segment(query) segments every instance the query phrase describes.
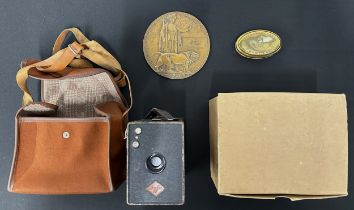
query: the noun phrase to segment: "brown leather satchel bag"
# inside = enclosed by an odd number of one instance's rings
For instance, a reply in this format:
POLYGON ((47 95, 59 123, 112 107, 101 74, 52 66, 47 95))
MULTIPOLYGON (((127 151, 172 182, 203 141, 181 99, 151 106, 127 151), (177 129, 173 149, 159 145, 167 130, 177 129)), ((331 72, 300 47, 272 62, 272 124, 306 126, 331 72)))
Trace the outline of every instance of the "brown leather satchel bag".
POLYGON ((23 106, 16 115, 16 138, 13 162, 7 189, 11 192, 31 194, 78 194, 101 193, 109 192, 116 188, 125 178, 125 148, 124 133, 127 121, 127 114, 131 107, 132 102, 130 84, 127 76, 116 59, 99 44, 92 40, 88 40, 77 28, 71 28, 63 31, 56 40, 53 50, 53 55, 47 59, 39 62, 31 60, 23 62, 16 78, 19 86, 24 91, 23 106), (41 102, 34 103, 26 85, 28 76, 41 80, 42 84, 41 102), (63 41, 69 32, 73 33, 77 40, 64 49, 60 49, 63 41), (125 86, 127 83, 129 87, 130 99, 129 104, 124 98, 119 88, 125 86), (103 68, 93 68, 93 63, 103 68))

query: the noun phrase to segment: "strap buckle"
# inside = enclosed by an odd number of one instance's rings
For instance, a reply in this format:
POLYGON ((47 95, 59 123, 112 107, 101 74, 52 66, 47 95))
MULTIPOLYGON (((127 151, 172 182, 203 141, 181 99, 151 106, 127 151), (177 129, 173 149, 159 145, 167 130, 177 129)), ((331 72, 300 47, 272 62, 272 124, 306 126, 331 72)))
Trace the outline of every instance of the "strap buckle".
POLYGON ((73 43, 68 45, 68 47, 75 56, 75 57, 80 55, 82 51, 82 49, 83 49, 81 45, 80 45, 76 42, 73 43), (75 48, 75 45, 79 45, 80 47, 78 50, 76 46, 75 48))

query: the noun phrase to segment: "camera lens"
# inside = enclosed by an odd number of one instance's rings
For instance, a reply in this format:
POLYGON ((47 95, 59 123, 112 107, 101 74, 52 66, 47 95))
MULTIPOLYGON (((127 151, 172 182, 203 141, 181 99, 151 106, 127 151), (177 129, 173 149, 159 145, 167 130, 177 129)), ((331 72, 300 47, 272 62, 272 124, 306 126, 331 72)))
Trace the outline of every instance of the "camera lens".
POLYGON ((146 165, 149 170, 153 173, 159 173, 163 171, 166 165, 166 161, 163 155, 156 153, 148 157, 147 162, 146 160, 146 165))
POLYGON ((155 167, 159 167, 162 163, 162 162, 161 158, 156 156, 156 157, 151 158, 151 164, 155 167))

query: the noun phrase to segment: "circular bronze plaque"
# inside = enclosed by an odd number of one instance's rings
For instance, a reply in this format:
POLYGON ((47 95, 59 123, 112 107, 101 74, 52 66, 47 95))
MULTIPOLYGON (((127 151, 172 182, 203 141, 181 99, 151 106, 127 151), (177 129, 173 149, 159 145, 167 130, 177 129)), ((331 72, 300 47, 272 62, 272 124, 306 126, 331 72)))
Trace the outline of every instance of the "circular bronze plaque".
POLYGON ((143 49, 146 60, 152 69, 159 75, 172 79, 183 79, 191 76, 198 72, 203 66, 207 60, 210 49, 210 40, 206 29, 202 23, 198 19, 191 15, 183 12, 169 12, 159 17, 150 24, 145 34, 143 42, 143 49))
POLYGON ((258 29, 260 30, 254 30, 247 32, 243 34, 236 40, 235 47, 236 51, 241 55, 248 58, 255 59, 260 59, 269 57, 273 55, 279 51, 281 47, 281 41, 280 37, 276 34, 270 31, 264 30, 258 29))

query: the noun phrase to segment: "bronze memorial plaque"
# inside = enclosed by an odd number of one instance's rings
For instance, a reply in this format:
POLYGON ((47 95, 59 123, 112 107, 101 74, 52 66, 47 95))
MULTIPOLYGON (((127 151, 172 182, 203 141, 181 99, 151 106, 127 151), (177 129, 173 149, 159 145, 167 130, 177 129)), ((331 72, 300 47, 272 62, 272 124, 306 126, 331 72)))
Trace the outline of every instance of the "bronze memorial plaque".
POLYGON ((210 49, 210 42, 207 30, 201 22, 195 17, 189 14, 182 12, 169 12, 159 17, 150 24, 145 34, 143 42, 143 49, 146 60, 152 69, 159 75, 172 79, 183 79, 191 76, 198 72, 203 66, 207 60, 210 49))

